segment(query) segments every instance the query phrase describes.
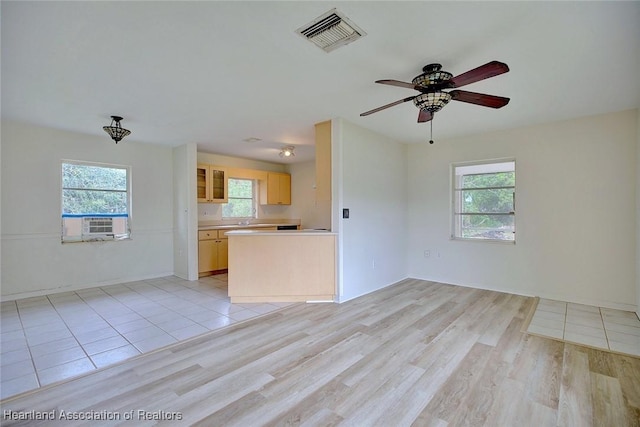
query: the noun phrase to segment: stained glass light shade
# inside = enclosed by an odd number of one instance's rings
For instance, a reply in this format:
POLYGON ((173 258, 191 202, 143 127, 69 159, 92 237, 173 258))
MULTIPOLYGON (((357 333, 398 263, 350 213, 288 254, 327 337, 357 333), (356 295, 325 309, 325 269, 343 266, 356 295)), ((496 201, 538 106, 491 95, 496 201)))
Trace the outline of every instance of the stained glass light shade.
POLYGON ((104 126, 103 128, 111 137, 116 143, 116 144, 125 137, 131 133, 130 131, 121 127, 120 122, 122 119, 122 117, 116 116, 111 116, 112 121, 110 126, 104 126))
POLYGON ((434 113, 442 109, 451 99, 451 94, 441 91, 436 91, 434 92, 424 93, 417 96, 413 99, 415 106, 422 110, 426 110, 432 113, 434 113))
POLYGON ((437 70, 421 74, 413 79, 412 82, 415 85, 428 86, 436 84, 440 84, 451 79, 453 76, 451 73, 444 71, 437 70))

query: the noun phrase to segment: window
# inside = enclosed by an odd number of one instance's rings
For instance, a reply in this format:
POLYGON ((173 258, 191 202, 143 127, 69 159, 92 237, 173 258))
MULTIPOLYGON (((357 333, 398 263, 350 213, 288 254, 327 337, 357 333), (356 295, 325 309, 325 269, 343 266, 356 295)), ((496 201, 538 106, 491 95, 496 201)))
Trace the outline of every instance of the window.
POLYGON ((452 238, 461 239, 503 241, 515 242, 515 160, 510 160, 456 164, 452 166, 453 198, 453 223, 452 238))
POLYGON ((239 179, 229 178, 228 183, 228 202, 222 206, 222 218, 255 218, 256 209, 255 186, 255 181, 250 179, 239 179))
POLYGON ((62 242, 90 241, 124 239, 130 237, 130 172, 128 167, 124 166, 106 165, 69 161, 63 161, 62 166, 62 242))

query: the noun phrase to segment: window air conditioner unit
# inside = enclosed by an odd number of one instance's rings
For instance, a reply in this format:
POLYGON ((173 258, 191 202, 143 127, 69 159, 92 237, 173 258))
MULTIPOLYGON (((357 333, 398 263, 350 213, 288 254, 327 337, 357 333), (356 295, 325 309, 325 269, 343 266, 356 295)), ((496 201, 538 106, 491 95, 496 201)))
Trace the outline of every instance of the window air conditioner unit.
POLYGON ((103 236, 107 235, 113 237, 113 217, 85 217, 83 224, 83 235, 99 235, 103 236))

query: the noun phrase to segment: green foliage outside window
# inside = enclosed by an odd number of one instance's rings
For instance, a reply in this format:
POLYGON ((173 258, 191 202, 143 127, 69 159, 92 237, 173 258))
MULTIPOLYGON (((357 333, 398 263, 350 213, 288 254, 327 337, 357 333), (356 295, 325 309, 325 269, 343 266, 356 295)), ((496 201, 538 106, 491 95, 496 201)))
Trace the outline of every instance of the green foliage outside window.
POLYGON ((123 168, 119 168, 63 163, 62 168, 62 214, 127 214, 127 171, 123 168))
POLYGON ((514 196, 515 188, 515 170, 506 172, 497 172, 461 175, 458 183, 456 208, 459 225, 459 237, 501 240, 514 240, 515 222, 514 224, 515 202, 514 196))
POLYGON ((478 189, 474 190, 463 191, 464 199, 464 212, 500 212, 507 213, 513 211, 513 188, 515 185, 515 172, 500 172, 496 173, 472 175, 464 175, 461 188, 466 189, 478 189))
POLYGON ((236 179, 230 178, 228 181, 228 203, 224 204, 222 210, 222 214, 223 218, 251 218, 255 217, 254 188, 254 181, 246 179, 236 179))

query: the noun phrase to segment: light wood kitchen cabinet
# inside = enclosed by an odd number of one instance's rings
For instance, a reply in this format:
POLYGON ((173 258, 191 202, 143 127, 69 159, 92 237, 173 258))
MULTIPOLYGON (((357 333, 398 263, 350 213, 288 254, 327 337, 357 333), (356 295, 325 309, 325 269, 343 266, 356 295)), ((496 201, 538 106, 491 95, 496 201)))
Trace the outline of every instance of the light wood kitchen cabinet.
POLYGON ((331 152, 332 139, 331 138, 331 120, 315 124, 315 153, 316 157, 315 161, 316 171, 316 202, 331 201, 331 177, 332 173, 331 152))
MULTIPOLYGON (((220 229, 198 230, 198 268, 199 276, 204 276, 209 275, 216 271, 228 269, 229 264, 228 238, 226 235, 227 232, 236 230, 236 228, 226 228, 220 229)), ((264 231, 277 231, 277 225, 261 225, 257 226, 253 226, 249 229, 264 231)))
POLYGON ((219 236, 218 239, 218 255, 217 253, 218 261, 218 269, 228 269, 228 238, 223 234, 227 231, 218 231, 219 236))
POLYGON ((291 205, 291 174, 270 172, 267 175, 267 180, 261 182, 260 189, 260 203, 263 205, 291 205))
POLYGON ((199 275, 205 275, 211 272, 228 268, 228 239, 224 234, 226 230, 207 230, 205 231, 199 231, 198 254, 198 269, 199 275))
POLYGON ((218 166, 203 164, 197 164, 197 200, 201 203, 227 203, 228 199, 228 174, 226 168, 218 166))

